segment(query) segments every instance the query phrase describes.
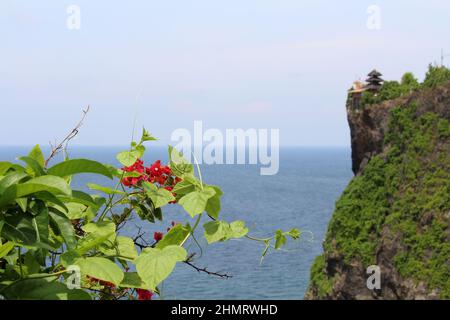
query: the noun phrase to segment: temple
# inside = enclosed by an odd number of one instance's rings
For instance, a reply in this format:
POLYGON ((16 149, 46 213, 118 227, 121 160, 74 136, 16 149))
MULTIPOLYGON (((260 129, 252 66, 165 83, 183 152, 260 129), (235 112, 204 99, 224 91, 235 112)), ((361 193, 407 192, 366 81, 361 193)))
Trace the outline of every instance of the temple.
POLYGON ((370 77, 366 80, 367 84, 365 87, 367 91, 373 92, 374 93, 378 93, 382 85, 383 79, 379 78, 383 75, 376 70, 374 70, 368 74, 368 77, 370 77))
POLYGON ((359 108, 361 99, 363 92, 367 91, 377 95, 381 88, 384 80, 381 78, 382 74, 375 69, 369 73, 365 84, 359 81, 355 81, 352 87, 349 91, 349 94, 352 99, 352 104, 354 108, 359 108))

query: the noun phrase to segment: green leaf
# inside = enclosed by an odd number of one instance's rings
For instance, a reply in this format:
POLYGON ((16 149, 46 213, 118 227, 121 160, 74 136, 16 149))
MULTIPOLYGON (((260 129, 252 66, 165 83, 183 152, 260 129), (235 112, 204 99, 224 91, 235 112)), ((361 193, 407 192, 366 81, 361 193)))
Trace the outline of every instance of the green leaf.
POLYGON ((81 258, 76 260, 74 264, 79 266, 82 276, 87 276, 93 277, 100 280, 107 281, 119 286, 123 279, 124 275, 123 271, 113 262, 105 258, 97 257, 88 257, 86 258, 81 258))
POLYGON ((245 222, 243 221, 235 221, 231 223, 230 224, 230 228, 227 235, 227 239, 235 238, 233 239, 235 239, 243 237, 247 234, 249 230, 245 226, 245 222))
POLYGON ((45 165, 45 159, 43 155, 42 151, 39 145, 37 145, 39 144, 35 145, 28 155, 28 157, 34 159, 43 169, 45 165))
POLYGON ((49 213, 50 217, 54 222, 57 226, 69 250, 73 249, 77 246, 77 242, 74 229, 72 224, 70 220, 63 214, 59 212, 54 212, 50 211, 49 213))
POLYGON ((150 134, 144 127, 143 130, 141 138, 141 142, 149 141, 153 141, 158 140, 150 134))
POLYGON ((98 246, 106 241, 114 241, 115 235, 115 231, 116 227, 114 223, 110 221, 103 221, 95 223, 89 223, 82 227, 82 228, 88 235, 78 241, 76 252, 80 254, 84 254, 91 249, 98 246))
POLYGON ((123 236, 117 236, 113 243, 105 242, 102 246, 98 247, 101 252, 108 256, 119 256, 123 259, 133 261, 138 255, 133 239, 123 236))
POLYGON ((63 194, 70 195, 71 191, 65 180, 59 177, 47 175, 34 178, 24 183, 20 184, 11 185, 4 191, 3 195, 0 199, 0 206, 2 206, 10 202, 11 202, 17 198, 21 198, 30 194, 43 191, 48 191, 55 194, 63 194))
POLYGON ((122 195, 126 194, 126 193, 120 190, 116 190, 108 187, 102 186, 95 184, 91 183, 88 183, 87 185, 89 189, 103 192, 104 193, 109 195, 114 194, 120 194, 122 195))
POLYGON ((205 231, 204 236, 209 244, 220 241, 225 241, 234 238, 236 239, 245 236, 248 232, 248 228, 245 227, 245 223, 242 221, 235 221, 230 224, 224 221, 210 221, 203 225, 205 231))
POLYGON ((57 277, 48 277, 44 278, 29 279, 22 281, 18 281, 1 292, 8 300, 91 300, 91 296, 82 290, 78 289, 68 289, 67 285, 57 281, 57 277))
POLYGON ((46 191, 42 191, 34 194, 34 196, 37 200, 38 199, 48 202, 49 204, 53 204, 57 206, 63 211, 67 212, 68 210, 66 206, 62 201, 62 197, 61 199, 57 197, 51 193, 46 191))
POLYGON ((5 190, 9 187, 13 185, 18 183, 19 181, 28 176, 25 172, 9 172, 0 182, 0 194, 4 193, 5 190))
POLYGON ((221 208, 221 195, 223 194, 219 187, 212 187, 215 191, 215 195, 209 199, 208 200, 207 204, 205 209, 208 215, 214 219, 218 219, 221 208))
POLYGON ((0 246, 0 258, 2 258, 8 254, 14 247, 14 243, 9 241, 1 245, 0 246))
POLYGON ((0 176, 2 176, 12 167, 12 163, 8 162, 0 162, 0 176))
POLYGON ((277 230, 275 236, 275 249, 280 249, 286 242, 286 237, 281 230, 277 230))
POLYGON ((188 225, 177 224, 172 228, 170 230, 167 234, 164 235, 163 239, 158 242, 157 243, 155 247, 161 249, 162 249, 170 245, 181 245, 184 240, 189 234, 191 231, 191 227, 188 225))
POLYGON ((287 235, 294 239, 298 239, 299 238, 301 234, 299 230, 295 228, 293 228, 288 232, 285 234, 287 235))
POLYGON ((37 242, 47 243, 48 242, 49 232, 49 213, 48 209, 41 201, 39 205, 38 206, 39 201, 36 205, 36 210, 38 214, 32 217, 32 223, 36 233, 36 236, 37 242))
POLYGON ((39 273, 41 267, 37 260, 35 256, 37 252, 38 251, 33 250, 29 250, 25 253, 24 258, 24 264, 23 266, 27 275, 39 273))
POLYGON ((175 198, 170 191, 167 190, 163 188, 159 188, 152 184, 144 181, 143 185, 144 189, 145 189, 146 193, 153 203, 155 208, 159 208, 169 203, 170 202, 175 200, 175 198))
POLYGON ((27 173, 35 177, 45 175, 45 172, 42 166, 34 159, 30 157, 24 156, 23 157, 19 157, 19 159, 27 164, 27 173))
POLYGON ((179 204, 182 205, 186 212, 192 217, 194 217, 199 214, 205 211, 208 201, 211 198, 216 194, 213 188, 204 187, 204 190, 192 192, 184 196, 179 200, 179 204))
POLYGON ((178 182, 172 191, 178 195, 184 195, 192 192, 195 191, 195 187, 197 187, 192 182, 187 180, 185 180, 178 182))
POLYGON ((171 146, 170 145, 168 149, 169 151, 169 164, 172 171, 175 175, 179 177, 183 177, 185 175, 192 175, 194 174, 194 170, 192 164, 187 160, 186 160, 180 152, 171 146))
POLYGON ((131 151, 125 151, 118 154, 117 155, 116 157, 119 162, 123 165, 127 167, 128 167, 134 164, 139 157, 140 153, 139 151, 133 150, 131 151))
POLYGON ((15 215, 4 215, 4 224, 1 236, 17 244, 22 245, 27 245, 31 246, 37 243, 37 239, 36 234, 32 220, 32 216, 26 212, 25 214, 15 215))
POLYGON ((88 214, 87 209, 88 211, 88 206, 78 203, 68 203, 66 204, 67 212, 64 213, 66 217, 71 220, 75 220, 85 218, 88 214))
POLYGON ((140 256, 135 261, 136 269, 140 277, 148 286, 151 290, 155 289, 157 285, 167 278, 173 270, 176 264, 176 262, 185 260, 187 256, 187 252, 184 248, 177 246, 168 246, 162 249, 154 248, 148 248, 144 249, 140 256))
POLYGON ((204 229, 204 236, 208 243, 209 244, 211 244, 215 242, 222 241, 226 238, 227 232, 229 228, 229 224, 223 221, 211 221, 209 222, 208 222, 203 225, 204 229))
POLYGON ((56 176, 65 177, 81 173, 92 173, 102 175, 112 179, 113 178, 108 168, 102 164, 98 162, 86 159, 72 159, 59 163, 52 167, 48 169, 48 174, 56 176))
POLYGON ((87 233, 103 234, 107 234, 109 235, 115 233, 115 224, 111 221, 100 221, 93 223, 89 223, 83 226, 82 229, 87 233))
POLYGON ((74 264, 77 259, 81 258, 80 254, 79 254, 75 251, 70 250, 65 252, 60 256, 60 258, 59 262, 66 268, 70 267, 69 266, 74 264))
POLYGON ((22 188, 18 188, 20 196, 22 196, 39 191, 47 191, 51 192, 55 194, 62 194, 71 195, 71 189, 67 184, 65 180, 59 177, 55 176, 46 175, 32 179, 24 183, 19 185, 22 188))
POLYGON ((67 203, 81 204, 92 208, 92 210, 97 211, 102 205, 102 203, 97 203, 99 202, 95 198, 88 194, 81 191, 75 190, 73 190, 71 196, 64 196, 58 195, 58 199, 59 199, 67 203))
POLYGON ((139 276, 137 272, 124 272, 124 277, 120 285, 120 287, 125 288, 149 289, 148 286, 142 280, 139 276))
POLYGON ((16 203, 18 204, 22 211, 22 212, 26 212, 27 208, 28 200, 28 198, 18 198, 20 199, 16 199, 16 203))

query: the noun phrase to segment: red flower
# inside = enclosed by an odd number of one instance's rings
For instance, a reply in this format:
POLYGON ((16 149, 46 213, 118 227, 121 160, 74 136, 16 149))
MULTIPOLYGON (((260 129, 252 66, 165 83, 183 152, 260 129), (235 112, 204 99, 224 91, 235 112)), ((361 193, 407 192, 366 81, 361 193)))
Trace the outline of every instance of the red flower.
POLYGON ((165 166, 161 168, 162 172, 167 175, 171 175, 172 174, 171 170, 169 166, 165 166))
POLYGON ((138 300, 151 300, 153 295, 153 293, 151 291, 142 289, 136 289, 136 291, 138 295, 138 300))
POLYGON ((156 177, 160 176, 163 172, 161 166, 161 162, 160 160, 156 160, 151 166, 146 169, 146 173, 151 176, 156 177))
POLYGON ((125 186, 130 187, 136 185, 141 179, 142 181, 141 177, 126 177, 122 179, 122 184, 125 186))
POLYGON ((154 232, 154 240, 156 241, 160 241, 163 237, 163 233, 159 232, 154 232))
POLYGON ((128 172, 134 172, 143 173, 144 171, 143 161, 141 159, 137 159, 135 163, 132 165, 128 167, 123 167, 122 170, 128 172))
POLYGON ((156 180, 160 185, 164 185, 165 182, 167 178, 167 177, 162 175, 158 177, 157 176, 156 180))

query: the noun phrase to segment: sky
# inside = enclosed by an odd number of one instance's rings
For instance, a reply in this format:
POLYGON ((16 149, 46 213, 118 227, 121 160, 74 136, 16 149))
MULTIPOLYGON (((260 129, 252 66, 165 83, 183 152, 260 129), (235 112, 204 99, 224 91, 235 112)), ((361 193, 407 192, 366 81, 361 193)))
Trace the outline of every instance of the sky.
POLYGON ((279 129, 281 146, 349 146, 350 138, 345 109, 346 93, 354 80, 363 79, 374 67, 382 72, 385 79, 399 79, 404 72, 411 71, 422 80, 429 63, 440 61, 441 47, 450 54, 450 0, 402 1, 244 0, 212 1, 208 0, 126 1, 49 1, 1 0, 0 8, 0 145, 44 145, 62 138, 78 121, 84 108, 89 104, 91 109, 78 136, 72 141, 73 145, 124 145, 129 143, 134 127, 137 133, 144 126, 164 144, 170 143, 170 134, 177 128, 193 129, 194 120, 202 121, 204 129, 279 129), (67 9, 72 5, 79 9, 79 29, 68 28, 74 17, 67 9), (368 20, 373 22, 374 12, 369 10, 374 4, 379 10, 376 19, 378 28, 368 27, 368 20))

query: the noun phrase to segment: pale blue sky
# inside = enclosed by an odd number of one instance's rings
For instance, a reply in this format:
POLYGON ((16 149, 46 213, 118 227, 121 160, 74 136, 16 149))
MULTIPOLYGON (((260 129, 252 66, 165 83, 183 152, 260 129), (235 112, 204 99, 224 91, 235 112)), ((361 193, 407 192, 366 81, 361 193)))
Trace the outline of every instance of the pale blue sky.
POLYGON ((79 135, 72 143, 80 145, 115 145, 128 143, 136 114, 138 127, 144 125, 164 143, 169 142, 170 133, 177 128, 192 129, 194 120, 203 120, 205 128, 280 128, 281 145, 338 146, 350 144, 345 111, 346 92, 355 78, 362 77, 375 67, 381 71, 386 79, 397 79, 406 71, 412 71, 422 79, 428 63, 439 60, 441 46, 450 54, 450 0, 412 1, 359 1, 241 0, 214 1, 208 0, 148 1, 33 1, 1 0, 0 5, 0 145, 45 144, 63 136, 79 118, 83 107, 89 104, 92 109, 79 135), (66 29, 66 7, 76 3, 81 9, 81 29, 77 31, 66 29), (369 30, 366 26, 368 5, 377 4, 382 10, 381 31, 369 30))

